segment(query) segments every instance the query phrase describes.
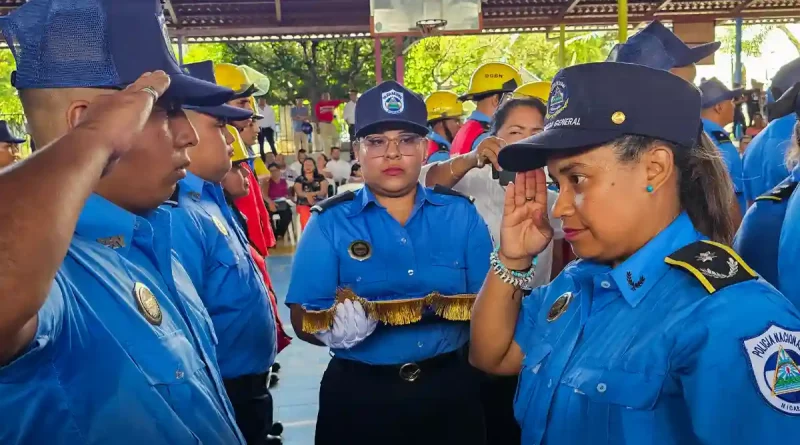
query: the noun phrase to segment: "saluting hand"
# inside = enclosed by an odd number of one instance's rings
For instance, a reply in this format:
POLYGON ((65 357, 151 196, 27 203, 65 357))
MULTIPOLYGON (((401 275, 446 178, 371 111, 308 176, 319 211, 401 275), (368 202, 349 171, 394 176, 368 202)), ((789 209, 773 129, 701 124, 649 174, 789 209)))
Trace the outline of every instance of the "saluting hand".
POLYGON ((80 116, 75 129, 83 128, 93 132, 99 140, 105 141, 112 150, 111 156, 112 160, 121 156, 130 149, 135 138, 142 130, 148 119, 157 100, 168 88, 170 84, 170 77, 164 71, 157 71, 152 73, 146 73, 122 91, 97 96, 80 116))
POLYGON ((476 159, 476 167, 481 168, 488 164, 493 165, 497 171, 502 170, 498 162, 498 157, 499 151, 507 144, 504 140, 494 136, 484 139, 473 152, 476 159))
POLYGON ((506 267, 516 270, 523 270, 529 268, 533 258, 545 249, 553 237, 553 230, 549 223, 547 203, 547 192, 545 175, 542 169, 517 174, 514 183, 509 183, 506 190, 500 232, 500 247, 499 251, 500 259, 506 267))

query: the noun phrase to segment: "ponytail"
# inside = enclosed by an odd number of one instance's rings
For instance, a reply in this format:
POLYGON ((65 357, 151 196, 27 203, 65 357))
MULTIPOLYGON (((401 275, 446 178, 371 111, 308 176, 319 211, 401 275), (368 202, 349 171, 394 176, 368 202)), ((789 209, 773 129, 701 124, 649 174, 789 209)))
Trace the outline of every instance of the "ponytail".
POLYGON ((734 222, 731 217, 731 208, 736 202, 731 179, 726 166, 717 148, 707 135, 703 132, 697 145, 690 149, 668 142, 647 137, 626 135, 614 142, 618 149, 620 160, 628 162, 638 160, 641 154, 656 144, 666 146, 672 151, 678 178, 679 197, 681 208, 687 213, 696 229, 711 240, 725 244, 731 244, 736 231, 734 222))

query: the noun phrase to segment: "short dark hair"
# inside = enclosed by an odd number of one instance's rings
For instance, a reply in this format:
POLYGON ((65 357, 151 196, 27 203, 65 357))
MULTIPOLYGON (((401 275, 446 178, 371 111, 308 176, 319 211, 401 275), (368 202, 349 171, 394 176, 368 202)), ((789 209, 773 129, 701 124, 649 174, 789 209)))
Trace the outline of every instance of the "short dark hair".
POLYGON ((306 150, 301 148, 301 149, 298 150, 298 154, 301 153, 305 154, 306 152, 306 150))
POLYGON ((280 166, 276 163, 272 162, 274 163, 270 163, 267 167, 268 167, 268 169, 276 168, 280 169, 280 166))
POLYGON ((337 150, 341 151, 341 148, 337 146, 333 146, 332 148, 331 146, 331 153, 333 150, 337 150))
POLYGON ((358 90, 356 89, 351 89, 350 88, 349 93, 358 93, 358 90))

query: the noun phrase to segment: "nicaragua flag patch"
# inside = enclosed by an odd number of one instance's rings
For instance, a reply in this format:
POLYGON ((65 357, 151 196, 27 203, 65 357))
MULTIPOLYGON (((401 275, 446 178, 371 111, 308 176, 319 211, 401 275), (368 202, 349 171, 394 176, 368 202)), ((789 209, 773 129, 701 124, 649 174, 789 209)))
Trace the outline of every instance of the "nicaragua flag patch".
POLYGON ((772 324, 765 332, 758 336, 745 340, 744 345, 759 391, 769 404, 782 412, 793 415, 800 415, 800 360, 800 332, 787 330, 772 324))

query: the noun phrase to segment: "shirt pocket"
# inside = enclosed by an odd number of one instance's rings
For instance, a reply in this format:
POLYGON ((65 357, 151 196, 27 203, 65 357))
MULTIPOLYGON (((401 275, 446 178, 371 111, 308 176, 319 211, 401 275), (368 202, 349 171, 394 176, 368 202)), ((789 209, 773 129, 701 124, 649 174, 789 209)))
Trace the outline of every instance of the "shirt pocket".
POLYGON ((526 351, 522 361, 522 365, 514 401, 514 412, 516 420, 520 425, 524 424, 528 409, 533 403, 537 392, 541 384, 544 364, 545 360, 552 351, 552 347, 548 344, 544 343, 536 343, 530 350, 526 351))
POLYGON ((204 370, 205 364, 189 341, 180 330, 171 333, 150 341, 133 343, 128 348, 132 358, 150 385, 154 387, 168 400, 179 394, 178 387, 186 384, 198 372, 204 370))
POLYGON ((341 260, 339 281, 342 287, 347 287, 358 293, 360 289, 368 288, 378 284, 385 283, 387 276, 387 267, 378 261, 372 260, 359 261, 348 257, 341 260))
POLYGON ((433 289, 445 295, 463 293, 467 291, 466 287, 467 283, 466 276, 466 262, 460 252, 441 252, 431 256, 430 263, 430 269, 431 277, 441 286, 446 286, 441 289, 433 289))

